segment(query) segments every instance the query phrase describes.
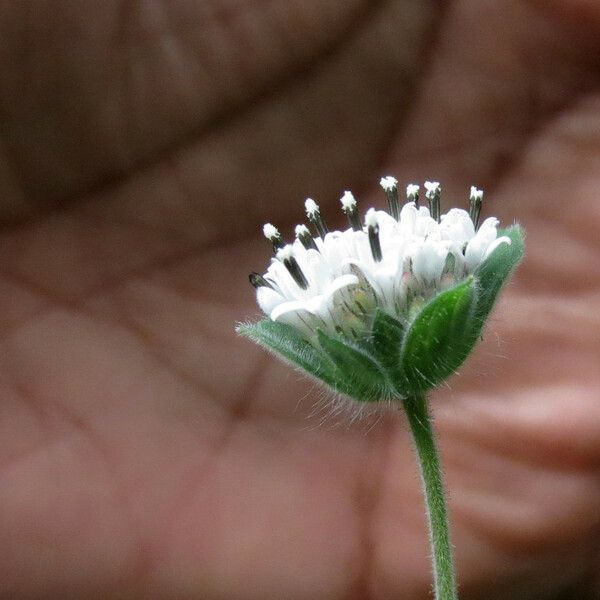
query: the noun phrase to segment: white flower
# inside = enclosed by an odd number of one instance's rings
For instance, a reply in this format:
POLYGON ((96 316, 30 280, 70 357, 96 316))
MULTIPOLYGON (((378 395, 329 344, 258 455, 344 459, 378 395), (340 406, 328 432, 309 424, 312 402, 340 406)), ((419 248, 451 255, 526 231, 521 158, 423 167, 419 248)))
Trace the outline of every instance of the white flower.
POLYGON ((258 305, 271 320, 291 324, 310 337, 319 328, 326 332, 341 332, 356 337, 368 334, 376 307, 405 321, 414 302, 421 304, 443 290, 470 275, 499 245, 512 243, 509 237, 497 235, 498 220, 492 216, 476 227, 483 193, 472 187, 470 212, 455 207, 436 218, 439 213, 441 188, 439 182, 424 182, 430 207, 417 206, 419 187, 411 183, 407 188, 408 202, 398 210, 396 193, 397 179, 385 176, 380 183, 391 201, 390 210, 398 213, 398 219, 383 210, 368 209, 364 226, 360 223, 356 198, 347 190, 339 201, 352 226, 347 230, 329 232, 315 200, 307 199, 305 205, 307 216, 319 234, 314 238, 305 224, 296 226, 296 241, 285 245, 278 230, 271 224, 264 225, 264 234, 273 243, 276 253, 265 275, 251 274, 251 281, 256 288, 258 305))

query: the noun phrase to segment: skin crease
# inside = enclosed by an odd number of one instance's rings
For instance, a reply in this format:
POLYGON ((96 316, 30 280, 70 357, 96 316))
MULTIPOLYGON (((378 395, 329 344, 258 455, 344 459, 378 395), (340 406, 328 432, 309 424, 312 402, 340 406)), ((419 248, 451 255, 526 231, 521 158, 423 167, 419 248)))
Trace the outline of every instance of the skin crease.
POLYGON ((317 199, 331 224, 343 225, 337 202, 344 189, 353 189, 363 209, 385 200, 376 185, 381 175, 393 174, 403 183, 433 179, 443 182, 443 203, 465 204, 469 184, 485 188, 484 214, 522 223, 527 231, 527 257, 496 309, 478 351, 455 379, 432 399, 449 490, 462 599, 582 600, 598 598, 600 519, 600 227, 600 13, 594 1, 552 1, 374 2, 178 1, 54 3, 40 0, 1 4, 0 173, 2 227, 0 249, 0 598, 270 600, 415 600, 430 597, 428 552, 419 482, 403 417, 392 408, 351 423, 357 409, 339 412, 320 389, 233 333, 234 322, 258 315, 246 273, 264 269, 270 253, 259 226, 271 220, 289 237, 307 195, 317 199))

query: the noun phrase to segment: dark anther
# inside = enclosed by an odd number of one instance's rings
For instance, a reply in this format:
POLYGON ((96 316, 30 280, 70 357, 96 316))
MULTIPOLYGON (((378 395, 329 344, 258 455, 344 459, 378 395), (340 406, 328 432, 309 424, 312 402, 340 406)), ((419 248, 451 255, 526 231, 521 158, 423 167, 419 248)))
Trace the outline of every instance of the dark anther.
POLYGON ((440 222, 441 188, 439 184, 438 184, 429 188, 426 194, 429 202, 429 208, 431 217, 439 223, 440 222))
POLYGON ((308 249, 319 250, 311 234, 309 229, 304 225, 300 225, 296 227, 296 235, 297 239, 301 242, 305 249, 310 250, 308 249))
POLYGON ((382 259, 382 253, 380 241, 379 236, 379 227, 376 221, 372 222, 369 218, 367 221, 368 227, 368 234, 370 246, 373 258, 376 262, 380 262, 382 259))
POLYGON ((394 178, 388 177, 382 179, 381 184, 387 196, 390 213, 392 217, 398 221, 400 212, 399 205, 397 182, 394 178))
POLYGON ((341 199, 342 207, 343 212, 345 213, 353 230, 356 231, 361 231, 362 227, 360 221, 356 200, 352 194, 353 193, 346 191, 341 199))
POLYGON ((273 287, 263 276, 256 272, 252 272, 249 276, 249 280, 251 285, 255 288, 264 287, 268 287, 273 289, 273 287))
POLYGON ((292 253, 291 246, 287 246, 278 252, 277 257, 280 261, 281 260, 294 280, 300 288, 307 289, 308 286, 308 282, 297 261, 292 253))
POLYGON ((476 231, 478 229, 482 204, 483 192, 472 185, 470 195, 470 202, 469 215, 474 225, 476 231))
POLYGON ((308 217, 310 221, 315 227, 319 236, 323 239, 328 232, 329 232, 328 228, 324 220, 321 215, 320 210, 317 204, 311 199, 307 199, 305 203, 306 211, 308 217))
POLYGON ((407 188, 407 202, 413 202, 416 208, 420 207, 419 206, 419 190, 420 190, 419 186, 414 184, 410 184, 407 188))
POLYGON ((268 223, 263 226, 263 232, 266 238, 272 243, 273 247, 275 253, 280 249, 284 247, 285 243, 278 229, 271 224, 268 223))

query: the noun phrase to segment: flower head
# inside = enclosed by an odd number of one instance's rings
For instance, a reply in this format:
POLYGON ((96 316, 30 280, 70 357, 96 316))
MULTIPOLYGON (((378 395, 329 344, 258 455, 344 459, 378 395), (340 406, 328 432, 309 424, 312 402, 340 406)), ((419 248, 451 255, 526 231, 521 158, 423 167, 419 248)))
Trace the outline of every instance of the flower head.
POLYGON ((388 199, 389 212, 369 208, 361 222, 356 198, 347 190, 339 201, 351 227, 342 231, 329 231, 316 202, 310 198, 305 201, 306 214, 317 234, 313 236, 305 224, 296 226, 296 240, 286 245, 278 230, 271 224, 264 225, 264 234, 273 245, 275 254, 264 275, 251 274, 251 282, 256 289, 257 301, 268 319, 258 324, 242 326, 241 331, 323 380, 331 386, 358 399, 370 399, 406 393, 407 389, 430 387, 440 382, 459 366, 473 346, 500 287, 522 255, 522 239, 518 226, 499 233, 497 219, 491 216, 478 225, 483 193, 471 187, 469 211, 454 207, 441 215, 441 185, 437 182, 424 182, 428 206, 418 206, 419 186, 411 184, 406 187, 407 201, 400 207, 397 179, 385 176, 380 183, 388 199), (287 341, 287 357, 273 340, 265 341, 258 330, 281 334, 287 341), (416 359, 440 366, 435 368, 414 364, 416 359), (309 355, 315 364, 308 368, 303 362, 309 355), (359 371, 363 387, 353 384, 359 371), (349 364, 353 373, 348 378, 349 364))

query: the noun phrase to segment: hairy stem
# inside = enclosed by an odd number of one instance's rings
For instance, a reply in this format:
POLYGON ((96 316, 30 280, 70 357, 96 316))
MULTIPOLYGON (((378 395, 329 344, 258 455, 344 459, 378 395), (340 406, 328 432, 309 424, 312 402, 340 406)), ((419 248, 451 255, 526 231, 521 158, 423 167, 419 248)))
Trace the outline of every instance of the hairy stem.
POLYGON ((403 402, 413 437, 422 478, 428 521, 432 554, 435 596, 436 600, 457 600, 458 596, 454 568, 453 551, 451 546, 448 516, 439 457, 425 394, 406 398, 403 402))

